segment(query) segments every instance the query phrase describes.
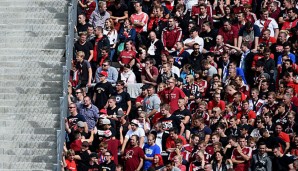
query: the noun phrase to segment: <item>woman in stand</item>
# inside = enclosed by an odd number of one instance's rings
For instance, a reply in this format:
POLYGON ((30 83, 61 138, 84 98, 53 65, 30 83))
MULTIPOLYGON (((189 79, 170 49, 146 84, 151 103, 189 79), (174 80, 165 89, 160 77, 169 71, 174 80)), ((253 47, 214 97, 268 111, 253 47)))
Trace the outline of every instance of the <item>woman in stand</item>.
POLYGON ((126 64, 123 66, 123 70, 120 75, 121 77, 121 81, 122 79, 125 83, 125 85, 130 84, 136 83, 136 77, 135 75, 131 69, 130 65, 128 64, 126 64))
POLYGON ((224 157, 224 153, 221 151, 216 151, 214 154, 214 158, 212 162, 212 170, 215 171, 225 171, 229 170, 227 168, 226 162, 224 157))
POLYGON ((161 155, 160 154, 156 154, 153 159, 153 162, 151 167, 149 168, 154 168, 155 171, 159 171, 163 170, 164 166, 163 160, 161 155))
POLYGON ((105 26, 103 30, 103 34, 107 36, 110 42, 110 60, 113 61, 113 57, 115 53, 115 50, 118 38, 118 34, 116 29, 114 28, 114 24, 113 19, 110 18, 105 21, 105 26))
POLYGON ((182 164, 182 156, 181 155, 177 155, 173 158, 175 167, 179 168, 181 171, 186 171, 186 166, 182 164))

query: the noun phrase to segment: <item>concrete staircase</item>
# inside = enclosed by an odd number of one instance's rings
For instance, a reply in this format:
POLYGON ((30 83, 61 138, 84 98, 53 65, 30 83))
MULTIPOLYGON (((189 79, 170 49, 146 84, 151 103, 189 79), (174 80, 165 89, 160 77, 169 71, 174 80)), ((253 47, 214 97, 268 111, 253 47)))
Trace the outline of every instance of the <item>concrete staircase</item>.
POLYGON ((65 36, 67 33, 68 5, 70 0, 1 0, 0 5, 0 35, 1 39, 0 44, 0 147, 0 170, 54 170, 54 164, 57 164, 57 139, 56 132, 60 125, 60 103, 59 99, 62 95, 62 67, 65 63, 65 36))

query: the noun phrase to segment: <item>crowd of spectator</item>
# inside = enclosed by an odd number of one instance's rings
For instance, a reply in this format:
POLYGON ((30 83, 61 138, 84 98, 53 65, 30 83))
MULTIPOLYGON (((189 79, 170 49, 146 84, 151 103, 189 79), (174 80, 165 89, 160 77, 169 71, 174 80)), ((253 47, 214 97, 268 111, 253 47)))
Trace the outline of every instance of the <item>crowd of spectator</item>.
POLYGON ((298 171, 298 119, 296 115, 298 111, 298 43, 298 5, 295 0, 135 0, 114 0, 110 1, 78 0, 78 23, 75 29, 76 37, 74 48, 73 66, 69 83, 69 116, 64 120, 67 134, 64 152, 63 166, 65 170, 76 171, 142 171, 201 171, 298 171))

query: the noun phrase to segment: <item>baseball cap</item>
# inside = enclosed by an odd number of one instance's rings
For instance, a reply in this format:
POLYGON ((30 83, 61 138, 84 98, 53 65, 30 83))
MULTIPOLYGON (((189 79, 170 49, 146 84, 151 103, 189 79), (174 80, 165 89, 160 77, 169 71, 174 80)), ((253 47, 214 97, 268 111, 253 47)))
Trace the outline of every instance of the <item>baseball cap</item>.
POLYGON ((108 119, 103 119, 101 120, 103 125, 107 125, 111 124, 110 120, 108 119))
POLYGON ((105 71, 101 71, 99 75, 99 77, 105 76, 103 77, 108 77, 108 73, 105 71))
POLYGON ((107 109, 102 109, 98 112, 102 114, 107 114, 107 109))
POLYGON ((80 127, 85 127, 84 124, 84 122, 80 121, 78 123, 77 121, 77 126, 80 127))
POLYGON ((138 126, 139 122, 138 120, 134 119, 130 122, 130 124, 134 124, 134 125, 138 126))

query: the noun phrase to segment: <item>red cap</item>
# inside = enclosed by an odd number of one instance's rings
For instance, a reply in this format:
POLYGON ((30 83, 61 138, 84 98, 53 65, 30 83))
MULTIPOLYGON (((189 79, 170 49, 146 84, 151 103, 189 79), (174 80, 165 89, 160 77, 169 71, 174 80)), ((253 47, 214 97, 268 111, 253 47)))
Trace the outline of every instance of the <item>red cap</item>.
POLYGON ((105 71, 101 71, 99 75, 100 77, 103 76, 108 77, 108 73, 105 71))

